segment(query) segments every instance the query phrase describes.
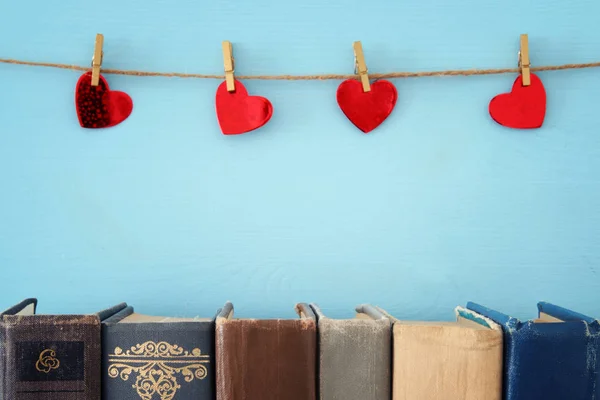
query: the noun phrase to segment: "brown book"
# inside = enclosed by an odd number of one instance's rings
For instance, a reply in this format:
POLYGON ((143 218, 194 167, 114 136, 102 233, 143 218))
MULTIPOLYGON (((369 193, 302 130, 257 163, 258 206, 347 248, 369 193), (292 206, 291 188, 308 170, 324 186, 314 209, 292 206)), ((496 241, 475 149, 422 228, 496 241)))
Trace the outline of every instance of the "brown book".
POLYGON ((28 299, 0 314, 0 400, 101 400, 101 321, 126 307, 122 304, 93 315, 36 315, 37 299, 28 299))
POLYGON ((227 303, 219 313, 216 322, 216 360, 217 400, 316 400, 316 378, 315 374, 317 337, 315 315, 307 304, 296 304, 296 310, 300 317, 296 320, 276 319, 272 320, 250 319, 233 319, 233 304, 227 303))
POLYGON ((319 392, 321 400, 389 400, 391 393, 391 320, 374 307, 367 305, 362 305, 356 308, 356 318, 350 319, 333 319, 326 317, 317 305, 310 304, 318 320, 319 350, 319 392))
POLYGON ((502 372, 503 340, 501 327, 489 319, 472 311, 457 306, 455 322, 402 321, 388 315, 393 322, 393 400, 437 400, 441 399, 480 400, 502 400, 502 372))

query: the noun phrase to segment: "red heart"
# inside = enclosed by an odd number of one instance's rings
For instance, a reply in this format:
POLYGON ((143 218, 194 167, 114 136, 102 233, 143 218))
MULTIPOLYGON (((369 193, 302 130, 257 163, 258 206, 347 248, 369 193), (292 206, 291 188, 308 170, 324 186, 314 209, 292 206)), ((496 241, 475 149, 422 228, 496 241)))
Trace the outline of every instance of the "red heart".
POLYGON ((99 84, 95 87, 91 85, 92 72, 87 72, 80 77, 77 84, 75 102, 80 125, 85 128, 105 128, 114 126, 122 122, 129 117, 133 108, 133 102, 129 95, 123 92, 110 90, 108 84, 102 75, 100 77, 99 84))
POLYGON ((542 81, 535 75, 531 73, 531 84, 528 86, 522 86, 522 76, 520 75, 516 80, 510 93, 501 94, 493 98, 489 105, 489 111, 492 118, 499 124, 510 128, 527 129, 540 128, 544 121, 546 109, 546 93, 542 81))
POLYGON ((337 101, 343 112, 350 121, 362 131, 366 133, 370 132, 382 123, 391 113, 397 101, 397 91, 395 87, 391 82, 384 80, 378 80, 371 84, 371 90, 368 92, 364 92, 361 81, 353 79, 348 79, 340 84, 337 91, 337 101))
POLYGON ((263 126, 270 120, 273 112, 273 108, 269 100, 263 97, 255 96, 249 96, 247 91, 241 82, 235 80, 235 92, 227 92, 226 82, 221 83, 218 88, 216 94, 216 110, 218 122, 223 133, 227 135, 240 134, 254 130, 263 126))

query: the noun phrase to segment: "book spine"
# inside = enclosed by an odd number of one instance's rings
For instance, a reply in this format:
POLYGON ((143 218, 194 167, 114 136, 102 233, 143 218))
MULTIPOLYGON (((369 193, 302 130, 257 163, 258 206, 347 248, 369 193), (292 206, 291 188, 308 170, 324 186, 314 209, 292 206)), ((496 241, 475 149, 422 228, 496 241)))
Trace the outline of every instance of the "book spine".
POLYGON ((4 326, 2 336, 3 400, 41 399, 48 400, 100 400, 100 331, 99 320, 92 316, 4 316, 4 326))
POLYGON ((6 353, 7 337, 7 328, 5 324, 0 321, 0 400, 8 400, 7 394, 8 390, 7 386, 6 371, 6 367, 7 357, 6 353))
POLYGON ((517 400, 533 398, 581 400, 596 399, 596 384, 597 378, 594 366, 595 356, 598 350, 597 346, 590 334, 590 326, 584 321, 577 321, 558 323, 537 323, 533 321, 525 322, 521 329, 511 334, 511 339, 508 343, 509 349, 505 367, 505 381, 506 399, 511 400, 517 400))
POLYGON ((391 326, 387 318, 379 320, 342 320, 320 319, 318 328, 319 334, 320 359, 319 363, 320 371, 320 399, 325 400, 335 399, 358 400, 376 400, 389 398, 391 394, 391 326))
POLYGON ((474 329, 449 325, 415 325, 398 323, 394 325, 394 365, 393 398, 397 400, 428 399, 501 400, 502 358, 502 335, 499 330, 487 329, 474 329))
POLYGON ((16 400, 15 383, 16 382, 15 369, 16 365, 14 351, 14 342, 12 338, 12 332, 14 328, 10 323, 5 323, 0 321, 0 400, 16 400))
POLYGON ((214 353, 212 349, 214 340, 214 326, 211 322, 157 323, 145 323, 115 323, 103 324, 102 330, 103 390, 103 400, 141 399, 185 399, 214 400, 214 353))
POLYGON ((217 400, 257 399, 266 400, 314 400, 316 396, 316 327, 314 319, 290 320, 224 320, 218 319, 216 332, 217 376, 217 400))

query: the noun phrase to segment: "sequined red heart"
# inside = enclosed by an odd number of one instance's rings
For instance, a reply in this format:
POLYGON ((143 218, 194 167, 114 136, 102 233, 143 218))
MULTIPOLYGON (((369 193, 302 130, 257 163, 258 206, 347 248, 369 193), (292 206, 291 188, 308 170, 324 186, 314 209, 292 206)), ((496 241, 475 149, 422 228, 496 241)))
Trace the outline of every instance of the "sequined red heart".
POLYGON ((255 96, 249 96, 247 91, 241 82, 235 80, 235 92, 227 92, 226 82, 221 83, 218 88, 216 94, 216 111, 219 124, 223 134, 228 135, 240 134, 254 130, 263 126, 270 120, 273 112, 273 107, 269 100, 263 97, 255 96))
POLYGON ((79 79, 76 88, 76 94, 75 98, 77 115, 81 126, 85 128, 105 128, 114 126, 122 122, 129 117, 133 108, 133 102, 129 95, 123 92, 117 91, 111 91, 104 77, 100 76, 100 78, 98 86, 91 86, 92 72, 86 72, 79 79))
POLYGON ((525 129, 541 128, 545 117, 546 109, 546 93, 542 81, 535 75, 531 73, 531 84, 523 87, 521 75, 517 78, 510 93, 501 94, 493 98, 489 105, 489 111, 492 118, 499 124, 510 128, 525 129))
POLYGON ((361 82, 354 79, 348 79, 340 84, 337 91, 337 101, 343 112, 350 121, 363 132, 367 133, 373 130, 377 127, 390 115, 394 108, 397 100, 397 91, 395 87, 391 82, 384 80, 378 80, 370 85, 371 90, 368 92, 364 92, 361 82))

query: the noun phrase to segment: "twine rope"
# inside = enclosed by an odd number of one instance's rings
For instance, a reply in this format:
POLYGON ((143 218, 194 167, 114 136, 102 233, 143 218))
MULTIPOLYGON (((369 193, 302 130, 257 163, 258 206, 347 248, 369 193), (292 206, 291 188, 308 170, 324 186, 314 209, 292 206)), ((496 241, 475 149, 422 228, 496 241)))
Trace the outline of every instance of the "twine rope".
MULTIPOLYGON (((435 77, 448 76, 466 76, 489 75, 511 73, 520 73, 520 68, 505 68, 501 69, 478 69, 411 72, 371 73, 368 76, 373 79, 394 78, 435 77)), ((170 77, 204 79, 223 79, 224 75, 201 74, 172 72, 161 72, 113 69, 101 69, 102 74, 112 74, 145 77, 170 77)), ((253 80, 341 80, 355 78, 357 74, 323 74, 321 75, 236 75, 236 79, 253 80)), ((90 71, 89 67, 65 64, 27 61, 12 59, 4 59, 0 58, 0 63, 62 69, 78 71, 90 71)), ((600 67, 600 62, 586 63, 543 66, 530 68, 531 72, 546 71, 557 71, 561 70, 593 68, 600 67)))

